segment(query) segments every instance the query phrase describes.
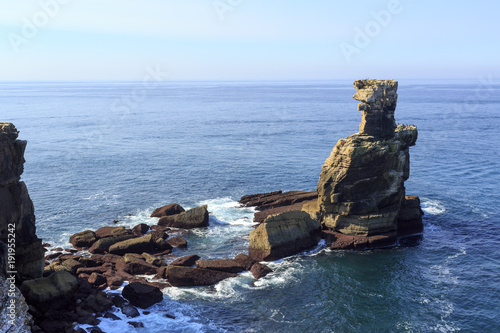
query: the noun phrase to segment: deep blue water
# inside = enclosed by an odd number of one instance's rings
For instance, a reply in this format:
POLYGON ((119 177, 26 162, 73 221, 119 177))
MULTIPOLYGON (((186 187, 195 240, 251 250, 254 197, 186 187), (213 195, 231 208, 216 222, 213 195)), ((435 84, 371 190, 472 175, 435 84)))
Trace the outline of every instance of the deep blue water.
MULTIPOLYGON (((24 179, 36 206, 38 236, 55 245, 67 245, 69 235, 84 229, 96 229, 118 219, 121 225, 132 226, 140 222, 155 223, 148 216, 152 208, 175 201, 188 208, 207 202, 212 215, 209 228, 188 234, 189 250, 178 250, 177 255, 196 253, 206 258, 224 258, 246 251, 248 245, 246 236, 252 228, 252 210, 238 208, 234 201, 245 194, 279 190, 311 190, 315 188, 321 167, 337 140, 357 132, 361 116, 352 97, 355 91, 351 82, 216 82, 164 83, 154 88, 143 90, 140 83, 0 83, 0 121, 12 121, 20 131, 20 139, 28 140, 24 179)), ((421 196, 425 209, 423 236, 405 240, 397 248, 361 252, 333 252, 318 248, 309 253, 269 264, 276 272, 256 282, 248 272, 210 288, 171 288, 164 290, 165 300, 151 308, 153 313, 139 317, 147 327, 135 330, 124 321, 113 323, 103 320, 101 327, 108 332, 453 332, 500 332, 500 227, 498 191, 500 183, 500 83, 483 84, 479 81, 446 82, 400 81, 396 121, 418 125, 419 136, 416 146, 411 148, 411 177, 406 183, 407 193, 421 196), (176 315, 176 320, 163 317, 166 312, 176 315)))

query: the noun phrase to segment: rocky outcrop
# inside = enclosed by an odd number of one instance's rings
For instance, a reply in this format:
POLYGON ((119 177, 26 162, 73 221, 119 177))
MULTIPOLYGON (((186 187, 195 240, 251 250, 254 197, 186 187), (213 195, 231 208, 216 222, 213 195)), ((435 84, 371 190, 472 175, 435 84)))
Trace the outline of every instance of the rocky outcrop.
POLYGON ((302 202, 312 200, 317 198, 317 193, 314 191, 292 191, 283 193, 280 189, 280 191, 276 191, 267 193, 263 193, 243 196, 239 201, 239 203, 246 207, 254 207, 260 211, 264 211, 270 209, 286 206, 290 206, 302 202))
POLYGON ((44 262, 44 251, 41 240, 36 234, 34 207, 25 184, 19 180, 23 171, 24 161, 24 154, 27 141, 17 140, 18 132, 12 123, 0 123, 0 242, 0 276, 7 277, 7 271, 17 271, 17 283, 27 279, 42 277, 44 262), (9 260, 7 254, 13 254, 15 249, 15 260, 9 260))
POLYGON ((338 141, 330 156, 323 165, 317 187, 318 200, 302 207, 327 228, 345 235, 362 236, 387 235, 392 241, 398 232, 398 219, 402 206, 405 202, 405 193, 404 182, 409 176, 409 147, 414 145, 417 139, 417 128, 412 125, 396 125, 394 119, 397 97, 397 81, 389 80, 358 80, 353 83, 358 92, 353 97, 360 101, 358 108, 362 113, 362 120, 359 133, 338 141))
POLYGON ((309 214, 302 211, 292 211, 275 215, 271 215, 255 229, 251 231, 249 238, 249 255, 254 259, 258 261, 267 260, 275 260, 292 255, 317 245, 320 238, 319 233, 321 226, 319 222, 310 218, 309 214))
POLYGON ((180 213, 176 215, 166 216, 159 219, 158 225, 162 226, 178 228, 189 229, 201 227, 207 227, 209 224, 209 215, 207 205, 196 207, 184 212, 180 213))
POLYGON ((234 273, 239 273, 245 270, 241 263, 233 259, 214 259, 210 260, 200 260, 196 261, 196 267, 199 268, 207 269, 225 272, 234 273))

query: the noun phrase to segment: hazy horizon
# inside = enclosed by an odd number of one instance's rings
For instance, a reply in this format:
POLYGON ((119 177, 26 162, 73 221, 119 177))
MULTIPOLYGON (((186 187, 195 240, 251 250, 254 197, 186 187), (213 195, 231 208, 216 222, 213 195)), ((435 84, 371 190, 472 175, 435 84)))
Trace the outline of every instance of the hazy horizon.
POLYGON ((500 24, 496 18, 500 4, 487 0, 482 7, 467 1, 443 1, 439 2, 403 0, 338 2, 283 0, 268 2, 261 0, 201 0, 188 2, 180 0, 146 0, 139 3, 131 0, 84 1, 58 0, 28 0, 20 2, 0 0, 0 49, 0 81, 139 81, 148 75, 148 69, 158 69, 170 81, 296 81, 351 80, 365 78, 379 78, 437 80, 476 80, 488 77, 494 79, 500 76, 500 65, 497 58, 500 48, 493 33, 500 30, 500 24))

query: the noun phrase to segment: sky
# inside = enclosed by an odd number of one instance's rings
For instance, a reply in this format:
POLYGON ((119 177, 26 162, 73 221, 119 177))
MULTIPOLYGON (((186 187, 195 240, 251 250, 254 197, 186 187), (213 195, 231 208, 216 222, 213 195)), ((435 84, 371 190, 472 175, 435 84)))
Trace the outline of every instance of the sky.
POLYGON ((500 2, 491 0, 478 1, 458 0, 350 0, 103 0, 0 0, 0 81, 59 80, 141 80, 152 70, 166 80, 325 80, 371 78, 417 79, 476 79, 480 77, 500 78, 500 2))

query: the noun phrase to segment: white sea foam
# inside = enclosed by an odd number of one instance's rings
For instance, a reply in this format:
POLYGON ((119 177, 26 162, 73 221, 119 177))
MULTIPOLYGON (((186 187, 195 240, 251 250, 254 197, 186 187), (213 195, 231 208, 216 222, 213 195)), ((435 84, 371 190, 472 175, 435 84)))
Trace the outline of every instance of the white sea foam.
POLYGON ((442 203, 440 201, 426 198, 422 198, 421 202, 422 210, 426 213, 432 215, 438 215, 443 213, 447 210, 446 209, 442 203))

